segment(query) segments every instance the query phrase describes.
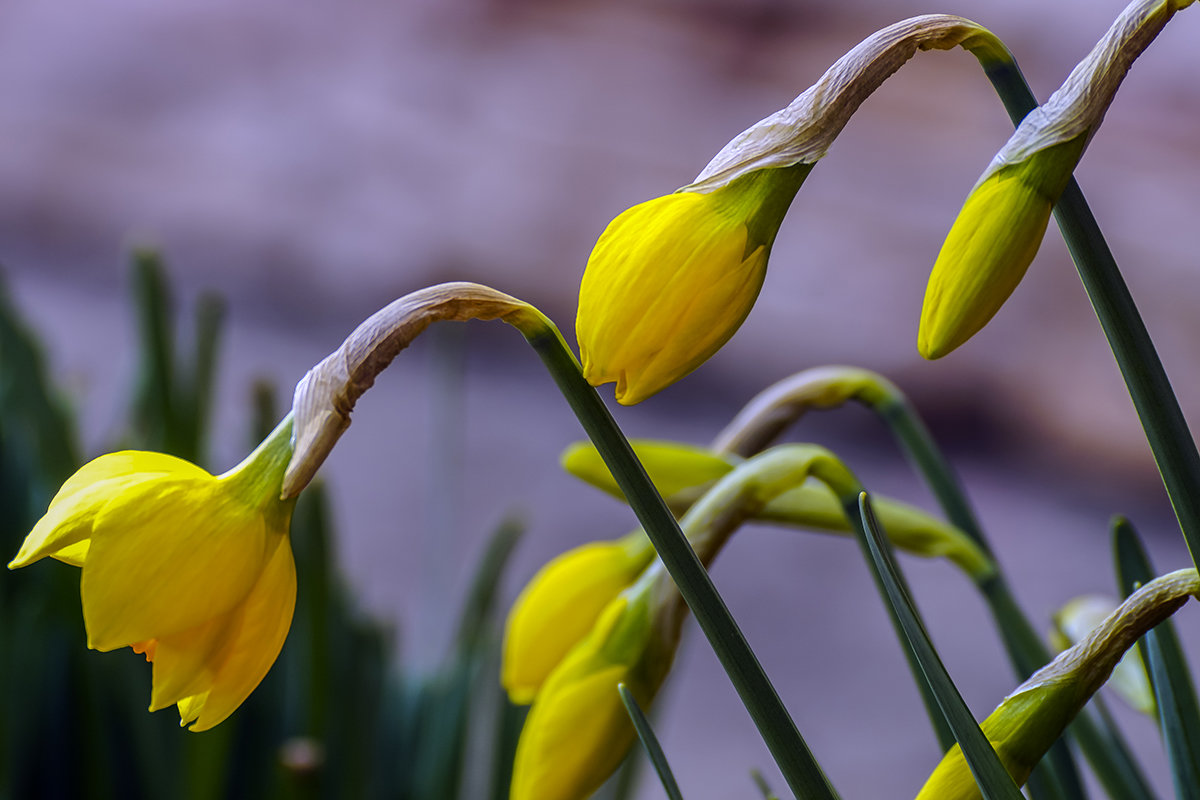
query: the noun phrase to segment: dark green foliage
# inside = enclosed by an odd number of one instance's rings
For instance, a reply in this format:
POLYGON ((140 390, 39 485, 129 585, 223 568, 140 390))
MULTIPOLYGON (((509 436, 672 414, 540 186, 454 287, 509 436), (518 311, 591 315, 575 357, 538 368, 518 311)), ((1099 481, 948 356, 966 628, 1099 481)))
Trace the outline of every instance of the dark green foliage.
MULTIPOLYGON (((86 649, 79 599, 79 570, 52 561, 0 576, 0 800, 46 798, 78 800, 321 798, 453 798, 460 795, 470 728, 498 732, 480 745, 494 748, 495 775, 508 773, 522 716, 506 704, 494 675, 499 639, 495 603, 498 581, 521 530, 510 523, 499 528, 481 565, 451 653, 432 675, 402 674, 391 630, 363 614, 342 582, 334 555, 328 497, 319 484, 306 490, 296 506, 291 537, 298 575, 297 608, 284 650, 265 680, 231 719, 198 735, 181 729, 174 708, 149 715, 150 666, 133 652, 96 653, 86 649)), ((198 302, 190 355, 182 358, 174 345, 175 317, 166 275, 157 254, 141 250, 132 259, 139 331, 139 374, 123 446, 168 452, 204 464, 223 305, 208 296, 198 302)), ((22 325, 6 296, 0 295, 0 550, 11 559, 63 480, 83 463, 72 419, 50 380, 36 338, 22 325)), ((269 388, 257 387, 252 406, 254 444, 279 421, 269 388)))

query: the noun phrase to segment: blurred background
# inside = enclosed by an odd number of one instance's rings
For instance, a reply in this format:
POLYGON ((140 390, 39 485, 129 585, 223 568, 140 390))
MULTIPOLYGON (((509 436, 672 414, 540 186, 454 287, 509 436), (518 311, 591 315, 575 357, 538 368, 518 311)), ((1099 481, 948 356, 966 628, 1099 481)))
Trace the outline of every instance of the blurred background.
MULTIPOLYGON (((50 365, 82 417, 84 443, 98 448, 118 423, 133 365, 127 251, 136 244, 162 248, 185 307, 203 290, 230 301, 214 432, 214 467, 227 468, 245 453, 248 387, 261 376, 289 388, 368 314, 401 294, 441 280, 478 280, 538 304, 571 336, 576 290, 590 247, 611 218, 629 206, 687 183, 734 134, 789 102, 841 54, 877 28, 914 14, 945 10, 978 20, 1008 42, 1040 99, 1055 89, 1121 10, 1120 2, 962 0, 947 9, 909 0, 690 0, 443 0, 310 2, 5 0, 0 10, 0 268, 18 307, 47 343, 50 365)), ((1012 128, 972 56, 956 51, 920 54, 867 101, 802 188, 776 243, 764 291, 746 324, 722 352, 679 385, 616 417, 629 435, 707 442, 764 385, 810 365, 848 363, 881 371, 909 392, 956 464, 1028 611, 1038 620, 1080 592, 1113 592, 1106 523, 1119 511, 1140 527, 1162 572, 1188 562, 1123 384, 1054 226, 1031 270, 997 319, 962 349, 936 364, 920 360, 914 342, 927 271, 964 196, 1012 128)), ((373 613, 401 630, 407 660, 428 665, 439 659, 484 535, 509 513, 528 525, 503 592, 508 599, 544 560, 576 543, 619 535, 635 525, 629 510, 560 474, 556 455, 582 432, 520 336, 497 324, 437 328, 402 356, 357 407, 354 424, 323 470, 340 536, 335 544, 353 590, 373 613)), ((938 757, 887 621, 854 546, 844 540, 749 528, 715 564, 716 580, 818 757, 846 797, 911 797, 938 757)), ((1189 419, 1200 419, 1197 210, 1200 205, 1200 50, 1194 47, 1200 12, 1184 11, 1134 67, 1077 173, 1161 351, 1189 419)), ((750 767, 783 784, 705 641, 692 630, 661 700, 657 727, 687 797, 751 796, 750 767)), ((1014 686, 975 591, 948 565, 912 561, 912 579, 942 653, 972 708, 982 717, 1014 686)), ((850 409, 804 420, 794 437, 831 445, 873 490, 933 507, 882 428, 864 412, 850 409)), ((1152 725, 1132 718, 1131 732, 1166 786, 1152 725)))

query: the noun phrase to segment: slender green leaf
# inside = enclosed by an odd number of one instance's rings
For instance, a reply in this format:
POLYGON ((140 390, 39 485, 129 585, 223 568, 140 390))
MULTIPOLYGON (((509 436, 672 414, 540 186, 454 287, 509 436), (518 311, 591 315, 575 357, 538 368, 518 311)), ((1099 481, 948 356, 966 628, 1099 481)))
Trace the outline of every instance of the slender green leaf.
MULTIPOLYGON (((1160 724, 1178 799, 1200 800, 1200 705, 1183 650, 1171 620, 1165 620, 1138 643, 1138 649, 1147 665, 1158 708, 1160 724)), ((1113 522, 1113 540, 1121 592, 1124 596, 1156 577, 1156 572, 1133 526, 1122 517, 1113 522)))
POLYGON ((161 258, 157 252, 142 247, 131 254, 133 287, 137 314, 140 361, 139 382, 134 409, 134 429, 139 432, 144 445, 185 457, 191 454, 178 453, 172 432, 176 430, 174 340, 170 293, 161 258))
POLYGON ((807 800, 832 800, 838 797, 795 725, 753 651, 663 499, 652 484, 630 446, 596 391, 584 380, 577 360, 553 325, 547 322, 544 331, 527 336, 619 485, 714 650, 794 794, 807 800))
POLYGON ((681 793, 659 742, 649 722, 635 699, 624 683, 618 683, 617 690, 635 728, 640 741, 648 756, 670 800, 682 800, 681 793))
POLYGON ((865 492, 860 495, 861 524, 859 534, 864 537, 876 575, 885 587, 888 599, 901 623, 905 635, 933 690, 985 800, 1022 800, 1023 796, 984 735, 951 679, 918 617, 913 602, 902 586, 886 537, 882 535, 870 506, 869 496, 865 492))
POLYGON ((523 523, 511 518, 503 521, 489 539, 486 550, 471 582, 458 624, 454 647, 456 653, 464 655, 486 643, 490 634, 495 630, 494 611, 498 587, 504 570, 524 531, 523 523))

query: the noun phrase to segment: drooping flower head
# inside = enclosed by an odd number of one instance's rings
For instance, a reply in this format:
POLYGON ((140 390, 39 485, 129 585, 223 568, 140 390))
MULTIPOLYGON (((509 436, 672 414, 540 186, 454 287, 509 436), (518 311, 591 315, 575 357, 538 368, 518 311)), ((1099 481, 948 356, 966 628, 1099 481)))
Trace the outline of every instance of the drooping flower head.
POLYGON ((754 171, 710 191, 684 190, 639 204, 622 213, 607 227, 594 248, 582 280, 576 328, 585 377, 595 386, 615 381, 617 401, 632 406, 690 373, 720 348, 737 330, 755 302, 765 277, 768 256, 785 212, 812 165, 802 164, 784 168, 770 168, 754 171))
POLYGON ((842 57, 813 85, 784 108, 764 118, 731 140, 690 184, 672 194, 637 205, 618 216, 602 234, 588 262, 581 286, 576 330, 585 376, 595 386, 615 381, 617 401, 629 405, 642 401, 691 372, 716 352, 734 334, 751 309, 763 283, 768 257, 784 215, 803 181, 866 97, 919 50, 966 48, 987 64, 1012 61, 1005 48, 991 33, 971 21, 948 15, 923 15, 880 29, 842 57))
POLYGON ((1019 284, 1041 245, 1053 206, 1065 188, 1082 153, 1086 139, 1082 136, 1037 152, 1024 160, 989 171, 971 192, 947 236, 930 275, 923 306, 917 345, 924 358, 936 359, 956 349, 987 324, 1019 284))
POLYGON ((125 451, 102 456, 85 465, 66 481, 8 568, 20 568, 48 556, 82 568, 80 593, 89 647, 103 652, 129 646, 154 663, 150 711, 178 704, 182 724, 196 731, 209 729, 229 716, 259 684, 278 655, 290 625, 296 597, 296 575, 288 534, 294 500, 280 500, 281 478, 292 452, 290 416, 241 465, 218 477, 182 459, 153 452, 125 451))
POLYGON ((1134 0, 1046 103, 1031 111, 988 166, 967 198, 940 251, 927 286, 918 335, 918 349, 925 358, 936 359, 951 352, 978 332, 994 315, 1016 288, 1040 247, 1052 208, 1069 185, 1071 174, 1103 120, 1107 110, 1130 67, 1176 12, 1192 4, 1196 0, 1134 0))

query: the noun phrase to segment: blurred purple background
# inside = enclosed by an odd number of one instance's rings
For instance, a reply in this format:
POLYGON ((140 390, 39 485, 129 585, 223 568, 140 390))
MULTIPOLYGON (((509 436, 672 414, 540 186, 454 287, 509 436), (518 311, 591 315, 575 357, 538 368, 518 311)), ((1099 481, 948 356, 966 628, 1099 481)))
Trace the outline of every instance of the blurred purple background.
MULTIPOLYGON (((1039 97, 1049 95, 1121 11, 1119 3, 964 0, 947 9, 912 1, 848 0, 839 4, 758 0, 309 2, 4 0, 0 15, 0 264, 84 416, 93 448, 115 429, 133 366, 125 252, 131 243, 159 243, 187 302, 204 289, 231 300, 215 467, 226 468, 244 453, 247 387, 262 374, 289 388, 364 317, 396 296, 439 280, 476 279, 539 304, 571 336, 576 287, 592 242, 622 209, 686 183, 731 136, 791 100, 841 54, 875 29, 913 14, 949 10, 985 23, 1011 46, 1039 97)), ((760 387, 806 366, 843 362, 881 370, 910 392, 952 455, 1026 607, 1038 620, 1081 591, 1112 592, 1106 520, 1124 512, 1145 532, 1162 571, 1188 563, 1132 407, 1054 226, 1028 276, 996 320, 960 351, 935 364, 921 361, 914 343, 927 271, 964 196, 1011 128, 973 57, 959 51, 920 54, 867 101, 801 190, 776 244, 765 289, 750 319, 722 353, 676 387, 617 417, 629 434, 707 442, 760 387)), ((407 658, 432 664, 483 536, 510 510, 529 522, 509 593, 548 557, 579 542, 618 535, 634 525, 630 511, 560 474, 556 454, 582 432, 517 334, 493 323, 418 341, 360 403, 353 426, 322 473, 335 492, 344 566, 368 607, 403 627, 407 658), (440 355, 466 345, 462 372, 440 355)), ((852 543, 818 536, 749 528, 716 563, 716 579, 818 756, 845 797, 911 797, 937 757, 888 623, 852 543)), ((1196 215, 1200 199, 1198 11, 1183 11, 1134 68, 1077 173, 1154 334, 1188 415, 1200 418, 1200 371, 1193 366, 1200 329, 1196 215)), ((747 770, 757 765, 780 790, 783 784, 703 638, 691 632, 664 695, 658 727, 687 797, 752 796, 747 770)), ((973 589, 947 565, 910 561, 914 583, 944 657, 973 709, 984 716, 1014 685, 973 589)), ((858 410, 807 418, 794 435, 833 446, 871 489, 931 505, 878 423, 858 410)), ((1132 732, 1166 786, 1153 727, 1132 718, 1132 732)))

